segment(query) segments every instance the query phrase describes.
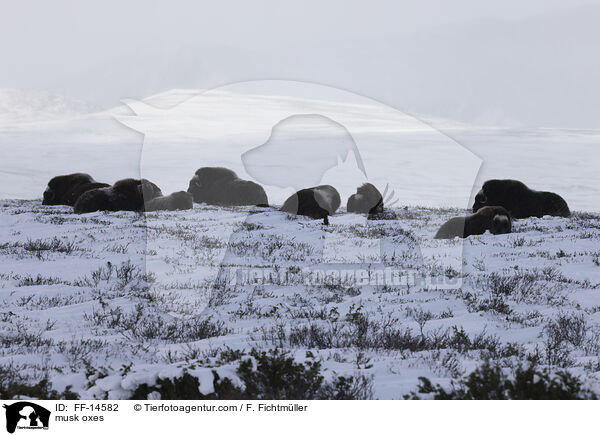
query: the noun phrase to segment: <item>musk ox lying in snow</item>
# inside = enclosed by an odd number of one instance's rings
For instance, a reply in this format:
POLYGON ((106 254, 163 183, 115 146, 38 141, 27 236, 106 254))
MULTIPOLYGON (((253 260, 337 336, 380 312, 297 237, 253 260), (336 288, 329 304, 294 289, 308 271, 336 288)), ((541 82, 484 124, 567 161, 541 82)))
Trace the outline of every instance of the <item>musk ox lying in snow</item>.
POLYGON ((81 195, 74 206, 75 213, 86 213, 98 211, 144 211, 144 203, 158 197, 162 197, 162 192, 155 184, 144 179, 129 179, 118 180, 113 186, 96 189, 88 191, 81 195))
POLYGON ((268 205, 268 199, 266 193, 262 187, 256 183, 238 178, 236 173, 230 169, 218 167, 204 167, 197 170, 193 178, 190 180, 187 192, 192 194, 194 203, 205 203, 210 205, 229 206, 260 205, 268 205))
POLYGON ((73 206, 79 197, 84 193, 92 189, 108 187, 108 184, 95 181, 89 174, 83 173, 73 173, 73 174, 57 176, 50 180, 46 189, 43 194, 42 205, 64 205, 73 206))
POLYGON ((145 211, 149 212, 152 211, 167 210, 171 211, 180 210, 187 210, 193 208, 193 200, 192 195, 184 191, 178 191, 167 196, 157 197, 145 202, 145 211))
POLYGON ((333 215, 339 207, 341 203, 340 195, 336 189, 329 185, 322 185, 314 187, 303 189, 290 196, 284 203, 280 210, 288 213, 307 216, 316 219, 324 219, 324 224, 329 225, 328 216, 333 215))
POLYGON ((482 188, 476 196, 473 208, 474 213, 486 206, 502 206, 515 218, 541 217, 547 215, 566 217, 570 216, 570 210, 565 200, 557 194, 550 192, 532 190, 520 181, 507 179, 503 180, 494 179, 486 181, 482 188))
POLYGON ((480 235, 484 233, 488 230, 493 234, 502 234, 511 232, 511 219, 508 211, 500 206, 488 206, 480 209, 475 214, 464 217, 456 217, 452 218, 442 225, 436 234, 434 239, 450 239, 456 237, 465 238, 472 235, 480 235))
POLYGON ((379 190, 375 186, 370 183, 365 183, 357 188, 357 192, 349 197, 347 203, 347 211, 352 213, 369 214, 378 214, 383 213, 383 197, 379 190))

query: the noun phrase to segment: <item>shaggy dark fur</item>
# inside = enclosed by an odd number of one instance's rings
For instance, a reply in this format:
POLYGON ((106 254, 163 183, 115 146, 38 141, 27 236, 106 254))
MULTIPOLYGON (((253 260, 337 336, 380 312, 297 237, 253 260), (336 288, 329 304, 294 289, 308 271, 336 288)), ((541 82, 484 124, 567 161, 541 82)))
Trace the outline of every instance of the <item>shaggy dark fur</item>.
POLYGON ((477 213, 469 216, 452 218, 442 225, 434 237, 437 239, 450 239, 457 236, 462 238, 472 235, 480 235, 484 233, 488 230, 493 234, 502 234, 511 232, 511 219, 508 211, 502 207, 498 206, 488 206, 479 209, 477 213))
POLYGON ((340 195, 336 189, 329 185, 319 185, 321 186, 303 189, 295 193, 286 200, 280 210, 292 214, 308 216, 314 219, 324 219, 324 224, 329 225, 328 216, 333 215, 339 207, 341 203, 340 195))
POLYGON ((204 167, 197 170, 193 178, 190 180, 187 192, 193 195, 193 202, 223 206, 268 205, 268 199, 266 193, 262 187, 255 182, 239 179, 234 171, 225 168, 217 167, 204 167))
POLYGON ((79 197, 84 193, 90 190, 109 186, 108 184, 96 182, 89 174, 81 173, 73 173, 75 174, 64 175, 55 177, 50 180, 46 189, 43 194, 42 205, 66 205, 73 206, 79 197))
POLYGON ((352 213, 371 214, 381 214, 383 211, 383 199, 382 195, 376 187, 370 183, 365 183, 357 189, 356 193, 350 196, 347 202, 347 211, 352 213))
POLYGON ((485 182, 482 188, 476 196, 473 208, 474 213, 484 206, 501 206, 508 210, 513 218, 541 217, 547 215, 566 217, 570 216, 570 210, 565 200, 557 194, 550 192, 538 191, 532 190, 520 181, 512 180, 489 180, 485 182))
POLYGON ((154 198, 162 196, 162 193, 156 185, 144 179, 124 179, 117 182, 111 187, 96 189, 88 191, 81 195, 74 206, 75 213, 86 213, 98 211, 144 211, 144 201, 149 201, 154 198))
POLYGON ((145 211, 149 212, 150 211, 167 210, 171 211, 193 209, 193 199, 192 195, 184 191, 178 191, 166 196, 158 197, 150 200, 145 203, 145 211))

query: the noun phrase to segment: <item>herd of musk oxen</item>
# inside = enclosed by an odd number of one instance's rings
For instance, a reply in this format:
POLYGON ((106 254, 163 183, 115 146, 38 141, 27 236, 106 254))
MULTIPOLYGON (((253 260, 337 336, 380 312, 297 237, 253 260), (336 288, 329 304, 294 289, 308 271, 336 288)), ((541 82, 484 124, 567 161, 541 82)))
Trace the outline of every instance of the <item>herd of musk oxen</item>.
MULTIPOLYGON (((43 205, 70 205, 77 214, 101 211, 148 211, 193 209, 193 202, 221 206, 250 206, 269 207, 267 195, 263 187, 251 181, 239 179, 234 170, 218 167, 205 167, 197 170, 190 181, 187 191, 180 191, 164 196, 158 186, 146 179, 122 179, 111 185, 95 181, 89 174, 80 173, 58 176, 51 179, 43 196, 43 205)), ((487 180, 476 196, 472 215, 453 218, 443 224, 434 237, 439 240, 483 234, 488 230, 493 234, 511 233, 511 220, 530 217, 541 217, 546 215, 567 217, 571 214, 566 201, 555 193, 532 190, 521 182, 514 180, 487 180)), ((341 199, 337 190, 328 184, 299 190, 286 200, 280 210, 295 215, 302 215, 315 219, 323 219, 324 224, 328 224, 328 217, 334 214, 341 204, 341 199)), ((347 201, 347 209, 349 213, 365 214, 373 220, 384 215, 384 198, 378 189, 370 183, 363 183, 347 201)))

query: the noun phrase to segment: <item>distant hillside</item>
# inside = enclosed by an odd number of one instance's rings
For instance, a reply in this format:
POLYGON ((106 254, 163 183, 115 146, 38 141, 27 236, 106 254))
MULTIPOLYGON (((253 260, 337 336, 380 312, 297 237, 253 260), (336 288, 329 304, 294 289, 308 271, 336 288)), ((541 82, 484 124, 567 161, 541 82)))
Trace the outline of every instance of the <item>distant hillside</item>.
POLYGON ((96 111, 97 107, 89 103, 74 99, 61 95, 33 89, 19 89, 5 88, 0 90, 0 124, 15 124, 68 118, 96 111))

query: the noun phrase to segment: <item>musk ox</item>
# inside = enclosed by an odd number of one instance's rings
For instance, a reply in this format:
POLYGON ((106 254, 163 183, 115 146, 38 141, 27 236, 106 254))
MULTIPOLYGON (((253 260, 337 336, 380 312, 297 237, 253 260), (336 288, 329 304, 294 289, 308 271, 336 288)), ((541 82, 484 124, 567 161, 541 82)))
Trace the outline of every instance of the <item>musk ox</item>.
POLYGON ((113 186, 91 190, 82 194, 75 204, 74 209, 75 213, 86 213, 98 211, 144 211, 144 201, 149 201, 154 198, 162 196, 160 189, 155 184, 144 179, 124 179, 116 182, 113 186))
POLYGON ((383 213, 383 197, 379 190, 375 186, 370 183, 365 183, 357 188, 357 192, 349 197, 347 203, 347 211, 352 213, 369 214, 374 215, 383 213))
POLYGON ((251 181, 243 180, 238 178, 236 173, 230 169, 219 167, 204 167, 197 170, 193 178, 190 180, 187 192, 192 194, 194 203, 205 203, 210 205, 227 206, 267 205, 268 201, 266 193, 263 187, 251 181))
POLYGON ((110 185, 95 181, 89 174, 83 173, 73 173, 73 174, 57 176, 50 180, 46 189, 43 194, 42 205, 64 205, 73 206, 79 197, 84 193, 90 190, 98 188, 108 187, 110 185))
POLYGON ((450 239, 457 236, 461 238, 473 235, 480 235, 484 233, 488 230, 493 234, 502 234, 511 232, 511 219, 508 211, 504 208, 500 206, 487 206, 480 209, 474 214, 464 217, 456 217, 452 218, 442 225, 434 237, 436 239, 450 239))
POLYGON ((157 197, 150 200, 145 203, 145 211, 149 212, 152 211, 166 210, 171 211, 193 209, 193 199, 192 195, 184 191, 178 191, 166 196, 157 197))
POLYGON ((316 219, 323 219, 325 225, 329 225, 328 216, 333 215, 339 207, 341 203, 340 195, 336 189, 329 185, 322 185, 314 187, 303 189, 290 196, 284 203, 280 210, 288 213, 307 216, 316 219))
POLYGON ((566 217, 570 216, 570 210, 565 200, 555 193, 542 191, 536 191, 529 188, 522 182, 515 180, 487 180, 476 196, 473 208, 474 213, 486 206, 501 206, 508 210, 513 218, 541 217, 547 215, 566 217))

